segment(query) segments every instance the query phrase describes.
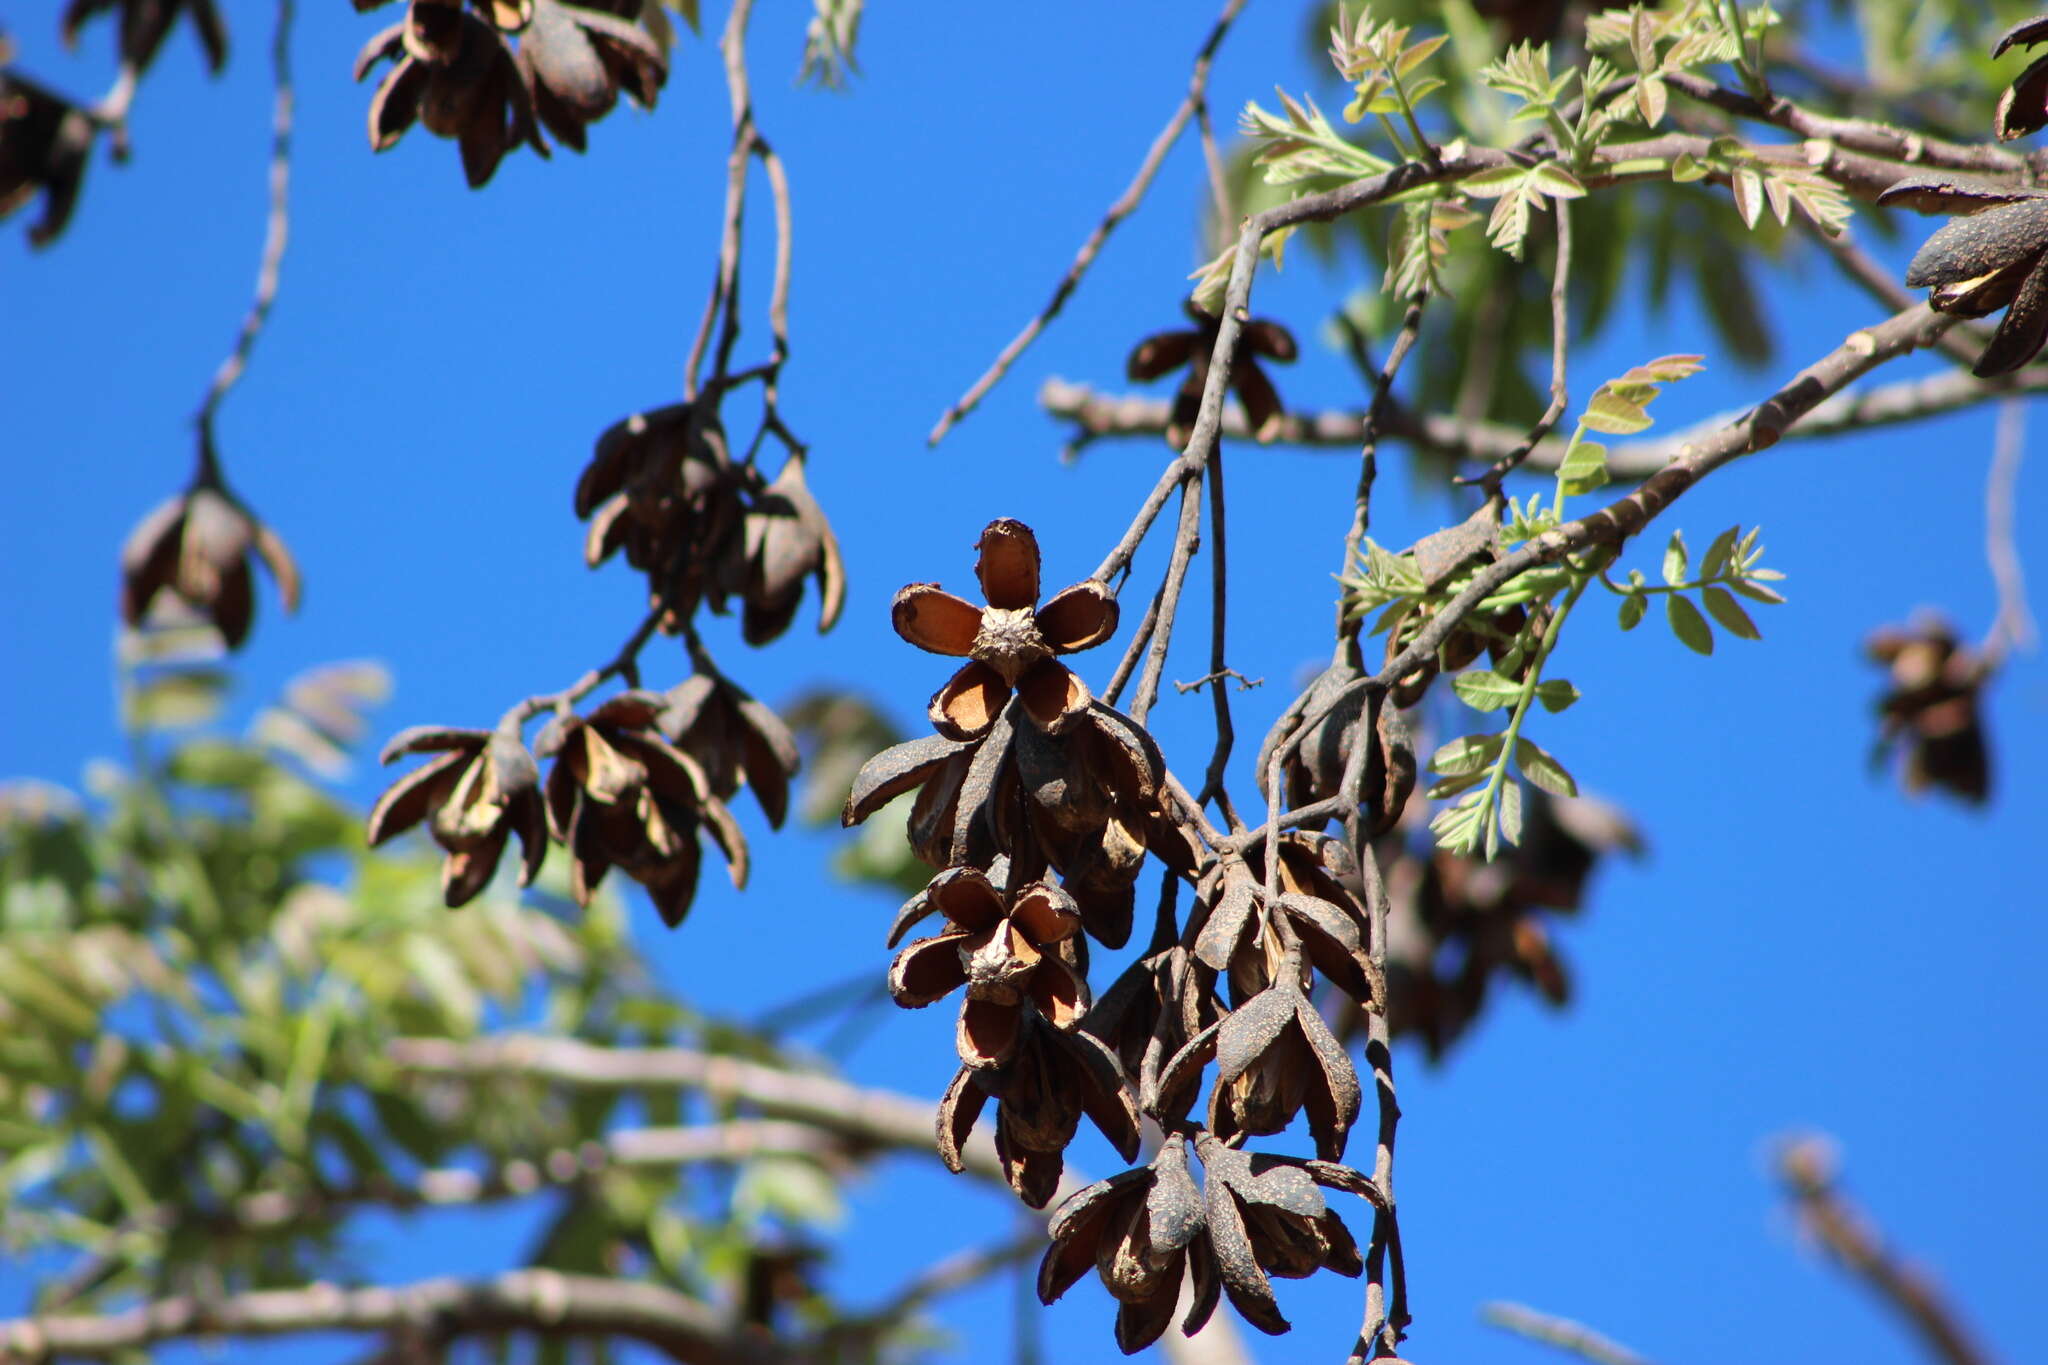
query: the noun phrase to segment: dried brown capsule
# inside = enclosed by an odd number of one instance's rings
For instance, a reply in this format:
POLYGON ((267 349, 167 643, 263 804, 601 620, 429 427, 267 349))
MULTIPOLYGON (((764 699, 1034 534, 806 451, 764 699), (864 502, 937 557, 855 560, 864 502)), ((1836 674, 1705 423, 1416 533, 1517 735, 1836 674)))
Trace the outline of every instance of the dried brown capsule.
POLYGON ((205 471, 189 490, 152 510, 129 535, 122 552, 121 618, 131 627, 141 626, 160 595, 168 595, 213 624, 230 650, 240 648, 253 620, 254 600, 251 553, 263 562, 275 580, 286 611, 296 611, 301 586, 296 565, 280 537, 260 521, 213 476, 205 471))
POLYGON ((1118 1346, 1129 1355, 1156 1341, 1172 1320, 1185 1274, 1192 1274, 1196 1291, 1181 1330, 1191 1336, 1207 1323, 1220 1297, 1220 1278, 1207 1240, 1203 1198, 1190 1173, 1185 1138, 1170 1134, 1151 1163, 1084 1188, 1064 1201, 1051 1217, 1047 1231, 1052 1239, 1038 1270, 1037 1291, 1041 1302, 1050 1305, 1092 1268, 1119 1304, 1115 1329, 1118 1346))
POLYGON ((521 36, 517 58, 542 123, 561 141, 580 152, 586 148, 586 126, 611 111, 622 89, 642 108, 652 109, 667 75, 666 59, 650 35, 636 23, 587 5, 567 5, 558 0, 529 0, 530 20, 521 36))
POLYGON ((698 673, 668 691, 659 724, 663 735, 699 762, 715 795, 728 802, 742 785, 750 787, 771 827, 779 829, 787 811, 790 779, 798 772, 802 760, 793 735, 774 711, 721 675, 698 673))
POLYGON ((1929 306, 1938 311, 1975 319, 2005 308, 2006 314, 1972 372, 1982 378, 2013 371, 2033 359, 2048 336, 2048 194, 2027 190, 1999 190, 1956 181, 1910 177, 1895 184, 1880 197, 1880 203, 1905 203, 1924 210, 1959 213, 1927 240, 1910 261, 1904 281, 1911 287, 1931 289, 1929 306))
POLYGON ((1076 1028, 1090 1000, 1085 979, 1061 954, 1060 945, 1080 931, 1080 919, 1071 898, 1058 887, 1037 881, 1010 895, 999 892, 984 874, 971 868, 954 868, 940 874, 926 890, 926 909, 942 912, 947 925, 941 934, 914 942, 899 953, 890 971, 889 990, 898 1005, 920 1009, 966 986, 956 1043, 962 1063, 980 1068, 999 1065, 1014 1057, 1029 1003, 1055 1029, 1076 1028))
POLYGON ((659 726, 666 700, 657 694, 635 691, 612 697, 586 715, 553 720, 536 742, 535 753, 555 760, 544 785, 549 826, 571 856, 571 892, 579 904, 587 904, 606 872, 615 865, 646 887, 664 921, 673 928, 685 918, 694 896, 701 857, 696 833, 701 825, 723 851, 734 886, 743 888, 749 868, 745 840, 699 763, 660 735, 659 726))
POLYGON ((931 583, 911 584, 896 593, 891 620, 902 639, 929 652, 970 659, 932 698, 927 710, 937 731, 956 739, 971 739, 986 733, 1014 690, 1021 697, 1026 715, 1038 729, 1059 734, 1087 709, 1091 698, 1088 687, 1055 656, 1090 648, 1111 637, 1117 621, 1117 600, 1104 584, 1089 578, 1067 588, 1039 607, 1040 554, 1034 533, 1020 521, 1001 519, 990 523, 979 538, 976 572, 988 605, 979 608, 931 583))
POLYGON ((223 68, 227 57, 227 32, 214 0, 70 0, 63 14, 60 31, 66 46, 75 46, 81 26, 100 12, 117 11, 119 55, 124 73, 140 74, 151 64, 167 34, 181 15, 188 15, 205 53, 210 71, 216 74, 223 68))
MULTIPOLYGON (((1177 449, 1184 447, 1195 425, 1221 321, 1188 302, 1183 303, 1193 328, 1157 333, 1142 340, 1127 359, 1127 374, 1132 381, 1149 381, 1187 365, 1189 372, 1176 393, 1166 435, 1168 442, 1177 449)), ((1267 319, 1253 319, 1242 326, 1227 385, 1244 404, 1248 428, 1260 442, 1275 437, 1285 413, 1280 398, 1258 361, 1261 356, 1287 364, 1298 356, 1298 348, 1291 334, 1282 325, 1267 319)))
POLYGON ((424 820, 434 841, 447 852, 441 876, 445 900, 451 908, 468 903, 490 882, 511 834, 517 834, 523 854, 519 885, 530 885, 542 864, 549 841, 536 764, 515 732, 414 727, 399 734, 385 747, 380 760, 388 765, 402 755, 432 754, 431 760, 390 787, 371 810, 367 823, 367 841, 373 848, 424 820))
MULTIPOLYGON (((2034 59, 2009 85, 2000 98, 1994 114, 1994 131, 2000 140, 2012 140, 2048 125, 2048 56, 2034 59)), ((2016 24, 2001 37, 1992 54, 1995 60, 2014 46, 2033 47, 2048 42, 2048 15, 2040 15, 2016 24)))
POLYGON ((1301 990, 1298 963, 1277 971, 1275 983, 1191 1039, 1166 1067, 1160 1080, 1161 1102, 1165 1114, 1176 1119, 1204 1066, 1213 1059, 1218 1066, 1208 1113, 1209 1130, 1226 1140, 1240 1133, 1267 1134, 1282 1132, 1297 1113, 1305 1112, 1319 1155, 1334 1161, 1341 1158, 1362 1100, 1354 1067, 1313 1004, 1301 990))
POLYGON ((1305 1162, 1235 1150, 1207 1133, 1197 1137, 1197 1152, 1204 1166, 1205 1224, 1225 1290, 1239 1314, 1259 1330, 1277 1336, 1291 1326, 1280 1313, 1268 1277, 1304 1278, 1325 1267, 1350 1278, 1362 1274, 1363 1262, 1353 1237, 1334 1210, 1329 1209, 1317 1185, 1326 1184, 1359 1193, 1376 1203, 1376 1191, 1357 1174, 1328 1162, 1305 1162))
POLYGON ((543 157, 549 154, 535 121, 532 92, 512 50, 495 26, 467 13, 458 0, 409 0, 405 19, 375 35, 357 55, 354 78, 361 82, 381 59, 393 63, 373 94, 368 114, 369 138, 374 151, 388 150, 416 120, 438 136, 457 140, 467 180, 473 189, 488 182, 505 153, 524 141, 543 157))
POLYGON ((13 73, 0 71, 0 220, 12 215, 40 193, 44 196, 43 212, 27 233, 31 246, 46 246, 62 232, 74 208, 97 128, 89 115, 73 103, 13 73))
POLYGON ((773 481, 754 489, 737 538, 725 546, 723 572, 709 597, 714 610, 724 611, 726 593, 737 595, 742 601, 742 634, 749 644, 762 645, 780 636, 789 626, 801 601, 805 578, 816 580, 820 600, 818 632, 830 631, 844 606, 845 580, 839 548, 830 524, 807 486, 804 456, 793 453, 773 481))
POLYGON ((1871 659, 1888 667, 1892 686, 1879 700, 1880 736, 1875 756, 1879 761, 1895 747, 1906 749, 1901 779, 1908 792, 1916 794, 1935 786, 1976 805, 1987 801, 1991 787, 1990 756, 1982 718, 1981 693, 1992 669, 1986 659, 1961 645, 1948 623, 1930 616, 1906 628, 1886 627, 1874 633, 1865 645, 1871 659))
POLYGON ((937 1120, 938 1152, 955 1174, 964 1169, 959 1153, 989 1097, 998 1100, 996 1146, 1009 1185, 1028 1206, 1041 1209, 1056 1190, 1063 1167, 1063 1154, 1085 1112, 1126 1161, 1135 1159, 1139 1146, 1139 1120, 1128 1083, 1114 1056, 1096 1039, 1083 1031, 1055 1029, 1033 1014, 1024 1018, 1016 1052, 1009 1062, 993 1069, 963 1065, 940 1103, 937 1120))

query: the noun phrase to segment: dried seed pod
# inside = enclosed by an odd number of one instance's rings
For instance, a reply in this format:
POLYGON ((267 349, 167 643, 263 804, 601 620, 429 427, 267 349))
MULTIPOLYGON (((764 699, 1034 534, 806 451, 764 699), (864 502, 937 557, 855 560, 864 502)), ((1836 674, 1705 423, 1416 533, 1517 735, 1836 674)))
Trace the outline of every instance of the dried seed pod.
POLYGON ((1027 1206, 1042 1208, 1059 1185, 1064 1153, 1084 1112, 1127 1161, 1135 1158, 1139 1144, 1139 1121, 1127 1081, 1113 1054, 1087 1032, 1055 1029, 1033 1014, 1023 1019, 1015 1054, 1003 1065, 989 1068, 962 1066, 938 1108, 939 1155, 956 1174, 963 1169, 959 1152, 988 1097, 998 1100, 996 1146, 1008 1182, 1027 1206))
POLYGON ((374 92, 368 114, 369 138, 374 151, 388 150, 417 121, 438 136, 457 140, 467 181, 475 189, 488 182, 506 152, 523 142, 544 157, 550 153, 536 123, 528 77, 496 27, 465 12, 457 0, 409 0, 406 19, 375 35, 357 55, 353 76, 360 83, 382 59, 393 63, 374 92))
POLYGON ((84 109, 16 74, 0 70, 0 220, 8 217, 40 192, 43 196, 43 210, 28 232, 28 240, 35 248, 47 245, 63 231, 74 208, 98 126, 84 109))
MULTIPOLYGON (((2034 59, 2010 84, 1999 100, 1994 115, 1994 130, 1999 140, 2012 140, 2048 125, 2048 56, 2034 59)), ((2048 42, 2048 16, 2036 16, 2013 26, 2001 37, 1992 54, 1995 59, 2014 46, 2032 47, 2048 42)))
POLYGON ((367 841, 373 848, 424 820, 434 841, 446 851, 442 879, 445 904, 457 908, 474 898, 492 878, 510 835, 518 834, 523 854, 519 885, 530 885, 543 861, 549 842, 537 766, 515 730, 455 730, 422 726, 403 731, 386 746, 380 758, 387 765, 403 755, 432 754, 430 761, 398 781, 381 796, 367 818, 367 841))
MULTIPOLYGON (((1145 338, 1131 352, 1127 362, 1128 378, 1138 382, 1153 380, 1185 365, 1190 371, 1177 390, 1166 434, 1168 442, 1177 449, 1184 447, 1195 424, 1221 322, 1188 302, 1184 305, 1193 328, 1162 332, 1145 338)), ((1288 364, 1299 354, 1292 335, 1276 321, 1255 318, 1242 325, 1228 383, 1244 405, 1248 427, 1258 441, 1268 441, 1278 434, 1285 413, 1278 395, 1257 359, 1262 357, 1288 364)))
MULTIPOLYGON (((1206 1242, 1203 1198, 1189 1171, 1185 1138, 1170 1135, 1150 1164, 1087 1187, 1060 1204, 1047 1227, 1052 1241, 1039 1267, 1037 1289, 1041 1302, 1050 1305, 1093 1267, 1119 1305, 1115 1329, 1118 1346, 1129 1355, 1156 1341, 1172 1320, 1185 1273, 1193 1272, 1200 1283, 1217 1284, 1213 1254, 1206 1242)), ((1219 1296, 1198 1294, 1181 1327, 1190 1336, 1208 1322, 1219 1296)))
POLYGON ((528 17, 516 57, 531 92, 538 117, 559 140, 580 152, 586 148, 586 126, 609 113, 622 89, 642 108, 652 109, 668 73, 660 47, 640 25, 586 5, 569 5, 557 0, 527 0, 528 17))
POLYGON ((1983 317, 2004 307, 2006 314, 1972 372, 1981 378, 2007 373, 2031 361, 2048 337, 2048 197, 2030 197, 1986 208, 1951 220, 1925 242, 1908 265, 1906 284, 1931 289, 1929 304, 1934 310, 1969 317, 1983 317))
POLYGON ((1267 1275, 1298 1279, 1325 1267, 1351 1278, 1363 1272, 1363 1262, 1355 1242, 1339 1216, 1327 1206, 1310 1171, 1287 1160, 1237 1151, 1205 1132, 1197 1138, 1197 1152, 1204 1166, 1204 1219, 1225 1291, 1239 1314, 1259 1330, 1277 1336, 1291 1327, 1279 1310, 1267 1275))
POLYGON ((945 915, 946 927, 939 935, 914 942, 897 956, 889 976, 890 993, 900 1007, 922 1008, 966 986, 957 1042, 962 1063, 983 1068, 1003 1064, 1014 1054, 1027 1003, 1055 1029, 1076 1028, 1090 1000, 1085 979, 1060 957, 1057 945, 1079 932, 1080 920, 1071 898, 1058 887, 1035 882, 1010 895, 998 891, 984 874, 962 867, 941 874, 927 889, 927 905, 945 915))
POLYGON ((779 829, 787 810, 790 780, 800 770, 801 758, 794 737, 775 713, 722 675, 698 673, 668 691, 659 727, 665 737, 699 761, 716 796, 727 801, 744 785, 751 787, 771 827, 779 829))
POLYGON ((578 904, 587 905, 597 885, 614 864, 646 887, 664 921, 673 928, 683 921, 694 897, 701 856, 696 834, 701 826, 720 847, 735 887, 745 886, 749 857, 743 836, 699 762, 661 736, 659 725, 667 700, 658 694, 632 690, 609 699, 588 714, 552 721, 536 742, 535 753, 555 760, 544 785, 549 827, 571 856, 571 891, 578 904))
POLYGON ((1880 763, 1891 749, 1902 746, 1907 752, 1901 779, 1908 792, 1916 794, 1936 786, 1976 805, 1987 801, 1991 787, 1990 756, 1982 719, 1981 692, 1992 670, 1987 659, 1962 646, 1946 621, 1927 616, 1906 627, 1887 627, 1875 632, 1865 644, 1868 655, 1889 670, 1891 686, 1879 700, 1880 736, 1874 758, 1880 763))
POLYGON ((118 11, 118 47, 122 72, 138 76, 152 63, 165 37, 181 15, 188 15, 205 54, 210 72, 217 75, 226 64, 228 40, 225 25, 213 0, 69 0, 62 17, 60 31, 66 46, 75 46, 82 25, 99 12, 118 11))
POLYGON ((121 555, 120 615, 130 628, 142 625, 159 596, 169 596, 212 623, 230 650, 241 647, 253 621, 254 600, 251 553, 264 563, 277 585, 285 610, 296 611, 301 585, 296 565, 280 536, 261 522, 210 473, 211 461, 202 459, 202 476, 184 493, 157 506, 130 533, 121 555))
POLYGON ((1086 685, 1054 656, 1094 647, 1114 634, 1118 602, 1105 586, 1090 579, 1074 584, 1038 608, 1040 557, 1035 535, 1021 522, 1001 518, 989 524, 978 541, 977 573, 988 605, 981 609, 931 583, 910 584, 899 591, 892 605, 892 624, 905 641, 933 653, 970 659, 933 696, 927 708, 936 730, 955 739, 971 739, 985 732, 1014 691, 1033 724, 1047 733, 1063 733, 1093 701, 1086 685))

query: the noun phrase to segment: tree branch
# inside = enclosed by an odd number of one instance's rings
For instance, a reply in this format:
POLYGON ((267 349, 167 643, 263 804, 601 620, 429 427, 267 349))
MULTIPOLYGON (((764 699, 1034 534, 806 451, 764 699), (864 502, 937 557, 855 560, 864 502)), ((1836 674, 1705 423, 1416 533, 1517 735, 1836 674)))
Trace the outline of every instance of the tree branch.
MULTIPOLYGON (((1807 439, 1924 420, 2004 397, 2048 391, 2048 362, 1983 381, 1960 369, 1831 396, 1783 434, 1788 439, 1807 439)), ((1166 429, 1170 404, 1144 395, 1104 395, 1085 385, 1053 378, 1041 386, 1040 403, 1050 416, 1074 422, 1088 438, 1156 438, 1166 429)), ((1463 423, 1445 414, 1416 414, 1390 402, 1382 427, 1383 435, 1448 458, 1495 461, 1512 453, 1523 437, 1517 429, 1494 423, 1463 423)), ((1287 415, 1273 444, 1349 453, 1358 447, 1367 429, 1364 411, 1330 410, 1287 415)), ((1725 425, 1734 417, 1723 414, 1659 439, 1621 443, 1610 450, 1608 472, 1619 481, 1645 478, 1663 466, 1686 443, 1725 425)), ((1523 468, 1554 473, 1566 450, 1561 438, 1542 441, 1529 455, 1523 468)), ((1222 429, 1229 437, 1250 439, 1240 407, 1228 407, 1222 429)))
MULTIPOLYGON (((680 1047, 617 1048, 540 1035, 514 1034, 473 1042, 425 1037, 395 1040, 387 1055, 402 1071, 474 1081, 512 1078, 587 1089, 688 1089, 757 1107, 764 1115, 794 1120, 845 1138, 857 1154, 862 1147, 934 1151, 935 1105, 891 1092, 864 1088, 829 1076, 786 1070, 680 1047)), ((1004 1179, 991 1142, 979 1131, 962 1153, 967 1169, 984 1178, 1004 1179)))
POLYGON ((260 1291, 208 1300, 189 1296, 158 1300, 110 1315, 63 1315, 0 1321, 0 1363, 21 1365, 64 1357, 107 1358, 168 1341, 200 1337, 269 1337, 323 1331, 376 1332, 429 1329, 443 1336, 524 1331, 550 1337, 624 1336, 641 1342, 686 1365, 760 1365, 803 1358, 761 1334, 744 1330, 705 1303, 660 1285, 528 1268, 478 1282, 444 1277, 403 1286, 348 1289, 324 1282, 296 1289, 260 1291))
POLYGON ((1581 1323, 1537 1311, 1515 1303, 1495 1301, 1481 1306, 1481 1321, 1518 1336, 1545 1344, 1599 1365, 1650 1365, 1647 1360, 1581 1323))
POLYGON ((1865 1214, 1841 1196, 1836 1186, 1836 1159, 1830 1143, 1821 1138, 1807 1138, 1785 1143, 1779 1154, 1779 1172, 1806 1228, 1837 1260, 1860 1277, 1919 1333, 1931 1353, 1949 1365, 1987 1365, 1987 1361, 1930 1282, 1889 1254, 1865 1214))

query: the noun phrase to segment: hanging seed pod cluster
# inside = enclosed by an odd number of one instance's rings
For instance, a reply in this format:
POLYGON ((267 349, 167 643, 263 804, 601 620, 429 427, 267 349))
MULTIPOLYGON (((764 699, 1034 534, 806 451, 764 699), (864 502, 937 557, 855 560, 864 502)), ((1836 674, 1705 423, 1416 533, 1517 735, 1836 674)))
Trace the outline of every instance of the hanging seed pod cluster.
POLYGON ((1119 1305, 1117 1343, 1135 1352, 1167 1330, 1185 1276, 1194 1288, 1182 1330, 1198 1331, 1225 1295, 1247 1321, 1267 1333, 1287 1330, 1270 1278, 1362 1271, 1359 1248, 1323 1189, 1374 1197, 1366 1178, 1340 1165, 1362 1105, 1358 1072, 1322 1014, 1319 982, 1359 1011, 1385 1008, 1358 871, 1336 838, 1289 831, 1267 850, 1218 847, 1144 727, 1095 697, 1062 658, 1105 642, 1117 628, 1117 601, 1103 581, 1087 578, 1041 601, 1039 544, 1022 522, 995 520, 977 541, 981 606, 926 582, 901 589, 891 612, 898 635, 923 650, 966 660, 928 704, 934 734, 882 751, 857 775, 842 818, 853 825, 910 792, 909 841, 936 873, 895 919, 888 945, 933 918, 938 930, 899 949, 888 982, 898 1005, 918 1009, 958 999, 957 1070, 938 1111, 938 1151, 952 1169, 990 1104, 995 1148, 1010 1186, 1028 1206, 1045 1207, 1060 1189, 1065 1151, 1086 1119, 1127 1162, 1138 1157, 1141 1121, 1157 1123, 1168 1139, 1152 1162, 1072 1194, 1055 1215, 1038 1289, 1049 1304, 1094 1266, 1119 1305), (1089 985, 1089 948, 1120 949, 1132 938, 1138 877, 1149 860, 1161 868, 1161 895, 1148 946, 1097 998, 1089 985), (1286 1131, 1305 1120, 1315 1156, 1253 1155, 1244 1142, 1286 1131), (1180 887, 1194 892, 1185 916, 1176 909, 1180 887))

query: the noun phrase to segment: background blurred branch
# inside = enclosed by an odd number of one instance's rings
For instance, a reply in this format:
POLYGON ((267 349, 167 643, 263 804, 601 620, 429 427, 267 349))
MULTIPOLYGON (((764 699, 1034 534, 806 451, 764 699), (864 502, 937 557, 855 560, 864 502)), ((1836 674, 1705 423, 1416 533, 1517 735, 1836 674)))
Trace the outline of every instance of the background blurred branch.
POLYGON ((1479 1314, 1482 1321, 1516 1335, 1551 1346, 1599 1365, 1650 1365, 1647 1360, 1579 1322, 1543 1313, 1519 1304, 1497 1301, 1482 1305, 1479 1314))
POLYGON ((1840 1195, 1836 1184, 1838 1159, 1831 1142, 1824 1138, 1809 1137, 1785 1142, 1779 1152, 1778 1167, 1805 1230, 1842 1264, 1857 1275, 1918 1332, 1931 1354, 1950 1365, 1988 1365, 1989 1358, 1971 1341, 1952 1310, 1929 1281, 1889 1253, 1867 1215, 1840 1195))

